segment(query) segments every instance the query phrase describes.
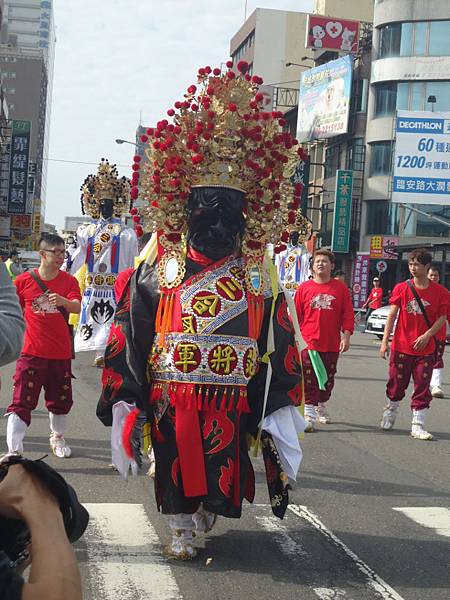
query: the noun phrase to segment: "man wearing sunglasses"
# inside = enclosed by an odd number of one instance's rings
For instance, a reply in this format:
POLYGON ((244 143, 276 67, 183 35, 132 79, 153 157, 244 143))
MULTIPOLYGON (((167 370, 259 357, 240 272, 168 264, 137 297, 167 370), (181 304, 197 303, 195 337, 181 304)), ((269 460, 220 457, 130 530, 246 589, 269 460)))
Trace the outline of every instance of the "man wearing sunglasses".
POLYGON ((36 408, 42 386, 45 391, 45 403, 49 412, 50 426, 50 447, 57 458, 68 458, 72 453, 65 440, 66 420, 72 405, 71 372, 72 345, 71 332, 67 321, 70 313, 79 313, 81 309, 81 294, 77 280, 71 275, 60 270, 65 258, 65 249, 64 240, 57 235, 45 234, 39 242, 40 266, 18 276, 15 281, 16 290, 23 310, 26 324, 24 343, 21 355, 17 361, 14 379, 14 389, 12 402, 5 413, 8 417, 7 432, 8 452, 23 454, 23 440, 31 419, 31 412, 36 408))

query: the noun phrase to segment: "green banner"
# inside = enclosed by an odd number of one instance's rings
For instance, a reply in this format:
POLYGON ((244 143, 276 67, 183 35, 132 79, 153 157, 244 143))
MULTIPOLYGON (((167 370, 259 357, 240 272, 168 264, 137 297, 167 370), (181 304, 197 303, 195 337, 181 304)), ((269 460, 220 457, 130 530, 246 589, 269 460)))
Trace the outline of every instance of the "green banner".
POLYGON ((337 170, 336 175, 336 182, 335 199, 334 214, 332 236, 332 251, 336 253, 348 253, 349 249, 350 230, 351 226, 352 206, 353 170, 337 170))

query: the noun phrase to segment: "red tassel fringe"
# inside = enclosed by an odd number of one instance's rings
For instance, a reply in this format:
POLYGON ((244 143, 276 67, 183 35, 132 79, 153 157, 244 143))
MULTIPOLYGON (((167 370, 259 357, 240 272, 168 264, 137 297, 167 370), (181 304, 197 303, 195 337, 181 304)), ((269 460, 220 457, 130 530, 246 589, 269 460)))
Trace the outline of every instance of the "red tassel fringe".
POLYGON ((140 413, 139 409, 135 408, 129 413, 125 419, 123 428, 122 433, 122 442, 124 450, 128 457, 133 459, 134 457, 131 441, 132 434, 136 423, 137 418, 140 413))

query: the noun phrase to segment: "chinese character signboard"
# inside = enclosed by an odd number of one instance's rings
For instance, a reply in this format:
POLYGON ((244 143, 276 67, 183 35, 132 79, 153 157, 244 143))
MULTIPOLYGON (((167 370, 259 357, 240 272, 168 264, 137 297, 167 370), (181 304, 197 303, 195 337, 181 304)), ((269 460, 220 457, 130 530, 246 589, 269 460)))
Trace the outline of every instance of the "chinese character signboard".
POLYGON ((351 224, 352 204, 353 171, 349 170, 338 170, 336 173, 336 183, 335 200, 333 224, 332 237, 332 251, 339 253, 347 253, 349 249, 350 229, 351 224))
POLYGON ((305 158, 301 158, 297 164, 295 170, 293 174, 290 178, 291 183, 294 185, 299 183, 303 185, 301 196, 300 206, 302 214, 306 217, 307 211, 308 194, 309 186, 310 158, 305 154, 305 158))
POLYGON ((367 254, 358 253, 354 265, 352 284, 353 304, 354 308, 360 309, 366 300, 368 295, 369 277, 370 256, 367 254))
POLYGON ((31 121, 26 121, 14 120, 12 124, 11 150, 10 159, 9 181, 8 202, 7 211, 11 214, 26 214, 27 194, 28 168, 30 145, 31 121))
POLYGON ((324 139, 343 134, 347 132, 353 68, 353 58, 349 55, 302 72, 299 95, 297 139, 301 142, 306 142, 316 139, 324 139))
POLYGON ((305 47, 316 49, 326 49, 356 53, 358 49, 360 23, 358 21, 346 20, 312 14, 308 16, 306 39, 305 47))
POLYGON ((381 259, 383 255, 383 236, 372 236, 370 239, 370 258, 375 259, 381 259))
POLYGON ((376 236, 372 236, 370 239, 370 259, 382 259, 384 260, 389 259, 397 259, 398 256, 397 249, 399 239, 398 237, 376 236))
POLYGON ((396 122, 396 140, 394 158, 394 169, 392 201, 410 204, 447 204, 450 191, 450 112, 443 113, 398 111, 396 122))
POLYGON ((14 229, 21 229, 30 230, 31 228, 31 215, 12 215, 11 218, 11 228, 14 229))

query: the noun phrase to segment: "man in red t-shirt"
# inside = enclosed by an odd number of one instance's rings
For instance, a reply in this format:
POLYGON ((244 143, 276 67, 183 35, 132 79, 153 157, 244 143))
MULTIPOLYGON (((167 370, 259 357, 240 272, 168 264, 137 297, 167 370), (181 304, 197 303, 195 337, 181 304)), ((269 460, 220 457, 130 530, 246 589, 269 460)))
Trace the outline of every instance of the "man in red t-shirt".
POLYGON ((388 383, 386 389, 389 404, 385 407, 380 425, 383 430, 389 430, 393 428, 398 411, 399 403, 403 398, 412 376, 414 384, 414 389, 411 399, 411 408, 413 413, 411 435, 418 440, 430 440, 434 438, 424 427, 425 414, 430 405, 432 397, 429 389, 435 357, 436 344, 435 336, 445 322, 447 315, 449 299, 449 293, 444 287, 428 279, 427 274, 432 258, 426 250, 419 249, 411 252, 408 256, 408 266, 412 277, 409 281, 400 283, 395 286, 390 299, 391 308, 388 316, 380 349, 380 356, 385 359, 389 349, 389 337, 397 319, 391 347, 388 383), (427 315, 425 317, 413 290, 420 299, 427 315))
MULTIPOLYGON (((436 361, 434 365, 430 384, 431 394, 433 397, 442 398, 444 397, 444 393, 442 389, 442 378, 444 365, 443 361, 443 357, 445 349, 446 335, 446 324, 445 322, 441 329, 437 332, 436 336, 437 342, 436 361)), ((439 269, 435 266, 431 266, 428 271, 428 278, 436 283, 439 283, 440 277, 439 269)), ((450 322, 450 304, 446 320, 450 322)))
POLYGON ((363 304, 362 308, 369 307, 366 314, 366 322, 370 315, 371 312, 381 307, 382 303, 383 291, 380 285, 380 281, 378 277, 374 277, 373 282, 373 287, 365 303, 363 304))
POLYGON ((23 453, 23 441, 27 427, 31 421, 31 412, 36 408, 42 386, 45 391, 45 403, 49 413, 51 435, 50 445, 55 456, 62 458, 70 456, 71 452, 65 441, 66 417, 72 406, 71 370, 72 342, 67 319, 70 313, 79 313, 81 309, 81 294, 77 280, 69 274, 60 270, 65 258, 64 240, 56 235, 44 234, 39 243, 40 265, 38 269, 19 275, 15 281, 16 289, 24 314, 26 325, 24 343, 21 355, 17 361, 14 379, 14 389, 12 402, 8 408, 7 443, 9 452, 23 453))
POLYGON ((304 388, 305 392, 305 418, 307 425, 305 431, 310 432, 314 431, 317 419, 320 423, 330 423, 330 418, 324 404, 329 400, 333 387, 339 353, 346 352, 350 344, 350 338, 354 329, 354 314, 349 290, 342 282, 331 277, 335 261, 333 253, 324 249, 315 251, 312 265, 313 279, 302 283, 297 289, 294 300, 302 335, 308 347, 302 351, 302 363, 305 370, 304 388), (328 375, 324 391, 320 389, 309 350, 319 354, 328 375))

